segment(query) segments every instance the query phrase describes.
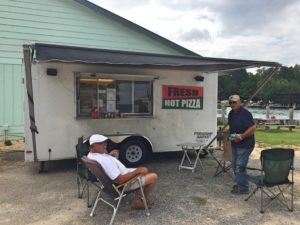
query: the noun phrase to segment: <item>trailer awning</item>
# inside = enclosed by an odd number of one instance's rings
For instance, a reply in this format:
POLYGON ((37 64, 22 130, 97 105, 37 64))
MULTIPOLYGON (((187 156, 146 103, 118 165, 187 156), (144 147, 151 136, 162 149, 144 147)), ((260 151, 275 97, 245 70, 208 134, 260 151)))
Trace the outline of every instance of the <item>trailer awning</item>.
POLYGON ((76 63, 99 64, 105 65, 142 67, 153 68, 168 68, 189 69, 205 71, 215 71, 228 70, 240 68, 249 68, 265 66, 268 67, 277 67, 281 65, 276 62, 245 60, 206 57, 198 56, 180 56, 157 54, 134 52, 109 50, 101 49, 88 48, 68 46, 54 45, 36 43, 30 46, 33 50, 34 60, 40 62, 55 62, 76 63))

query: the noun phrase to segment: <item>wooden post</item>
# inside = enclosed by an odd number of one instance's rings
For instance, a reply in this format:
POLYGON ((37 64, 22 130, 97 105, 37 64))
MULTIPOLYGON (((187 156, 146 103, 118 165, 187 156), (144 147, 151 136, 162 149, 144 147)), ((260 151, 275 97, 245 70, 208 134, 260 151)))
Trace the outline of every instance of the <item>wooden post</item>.
POLYGON ((293 125, 294 123, 294 119, 293 121, 294 115, 294 108, 292 107, 290 108, 289 109, 289 125, 293 125))
POLYGON ((4 142, 5 144, 8 139, 8 130, 6 128, 4 131, 4 142))
POLYGON ((269 120, 270 116, 270 106, 268 105, 266 105, 266 120, 269 120))
POLYGON ((221 114, 222 112, 221 119, 223 124, 227 123, 226 122, 225 120, 226 110, 226 106, 225 102, 221 102, 221 114))

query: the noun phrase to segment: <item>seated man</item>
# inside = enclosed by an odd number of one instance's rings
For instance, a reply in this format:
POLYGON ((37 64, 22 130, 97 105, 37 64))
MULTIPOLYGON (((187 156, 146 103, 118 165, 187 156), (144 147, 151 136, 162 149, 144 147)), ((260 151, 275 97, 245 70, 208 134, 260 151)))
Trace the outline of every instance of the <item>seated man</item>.
MULTIPOLYGON (((127 168, 117 159, 113 156, 119 155, 118 154, 117 150, 113 150, 109 153, 107 153, 106 148, 106 143, 108 138, 102 135, 95 134, 90 137, 89 141, 90 145, 90 151, 87 156, 89 159, 97 161, 102 167, 109 178, 119 185, 124 183, 136 176, 142 174, 142 183, 144 187, 144 192, 147 202, 150 208, 153 203, 149 201, 149 193, 151 192, 155 185, 158 177, 156 173, 149 173, 147 168, 145 167, 131 168, 127 168)), ((144 208, 143 202, 139 196, 135 196, 133 199, 132 206, 134 208, 144 208)), ((138 181, 127 187, 127 190, 133 190, 139 188, 138 181)))

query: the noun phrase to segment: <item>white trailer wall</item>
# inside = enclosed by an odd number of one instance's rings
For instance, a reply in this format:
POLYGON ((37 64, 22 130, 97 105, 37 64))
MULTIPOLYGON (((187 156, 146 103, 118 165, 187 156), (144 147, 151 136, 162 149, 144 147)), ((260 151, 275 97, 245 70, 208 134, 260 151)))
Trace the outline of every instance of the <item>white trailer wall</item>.
MULTIPOLYGON (((41 161, 71 158, 75 157, 75 146, 79 136, 87 136, 93 133, 110 134, 119 132, 124 133, 138 133, 147 136, 153 144, 153 152, 172 151, 180 150, 176 145, 183 142, 196 142, 196 137, 195 132, 213 132, 213 137, 217 129, 217 73, 202 73, 199 71, 191 71, 164 69, 152 69, 128 68, 101 66, 82 64, 46 63, 34 63, 32 66, 33 88, 34 96, 36 123, 39 133, 36 135, 37 139, 37 159, 41 161), (74 72, 93 72, 102 73, 140 75, 154 75, 160 78, 154 81, 153 90, 153 117, 149 118, 124 118, 106 119, 76 118, 76 89, 74 72), (203 110, 166 109, 162 109, 162 85, 202 86, 204 90, 203 99, 203 110), (56 68, 58 72, 57 76, 48 76, 46 73, 47 68, 56 68), (200 82, 194 80, 194 75, 200 75, 204 76, 204 81, 200 82)), ((26 150, 33 150, 31 140, 31 134, 29 127, 28 105, 26 101, 25 120, 26 150)), ((33 153, 25 153, 26 160, 33 160, 33 153)))

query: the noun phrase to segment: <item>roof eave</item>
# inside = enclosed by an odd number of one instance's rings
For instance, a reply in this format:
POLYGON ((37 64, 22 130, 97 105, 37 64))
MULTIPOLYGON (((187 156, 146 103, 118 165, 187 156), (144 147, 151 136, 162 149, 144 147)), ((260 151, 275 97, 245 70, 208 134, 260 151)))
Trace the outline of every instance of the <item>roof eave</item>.
POLYGON ((129 28, 145 35, 157 41, 162 43, 167 46, 174 49, 180 53, 191 56, 202 56, 198 54, 175 43, 155 33, 136 24, 124 18, 105 9, 88 1, 89 0, 73 0, 76 2, 82 5, 87 7, 95 12, 105 16, 116 21, 129 28))

